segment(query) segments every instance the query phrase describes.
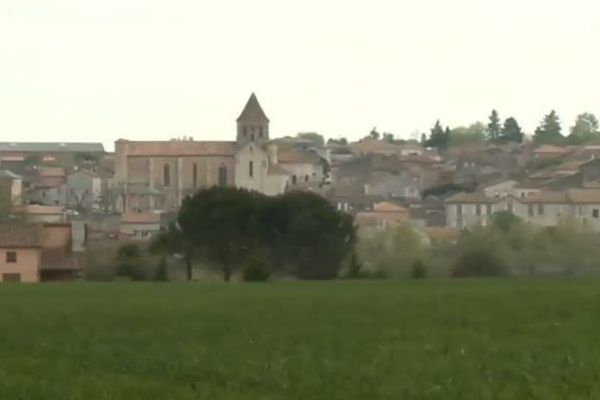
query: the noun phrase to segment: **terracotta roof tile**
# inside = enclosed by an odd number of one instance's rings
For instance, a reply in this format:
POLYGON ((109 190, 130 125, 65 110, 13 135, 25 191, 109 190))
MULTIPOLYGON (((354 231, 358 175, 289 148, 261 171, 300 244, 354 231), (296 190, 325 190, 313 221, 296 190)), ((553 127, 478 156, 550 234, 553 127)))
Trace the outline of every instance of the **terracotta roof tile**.
POLYGON ((120 143, 127 143, 128 147, 128 156, 194 156, 198 155, 215 156, 234 156, 237 150, 237 143, 232 141, 187 141, 174 140, 170 141, 120 141, 120 143))
POLYGON ((35 224, 7 223, 5 224, 0 224, 0 247, 4 248, 11 247, 40 247, 41 243, 40 226, 35 224))

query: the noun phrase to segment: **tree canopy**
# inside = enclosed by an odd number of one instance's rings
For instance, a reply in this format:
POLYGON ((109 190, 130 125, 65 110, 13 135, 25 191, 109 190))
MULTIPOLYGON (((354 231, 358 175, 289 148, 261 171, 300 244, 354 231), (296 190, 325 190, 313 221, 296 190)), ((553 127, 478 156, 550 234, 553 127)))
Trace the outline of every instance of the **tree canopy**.
POLYGON ((521 143, 524 138, 524 134, 516 119, 514 117, 510 117, 505 120, 503 125, 501 134, 500 141, 505 142, 514 142, 521 143))
POLYGON ((564 142, 564 138, 561 133, 562 130, 559 117, 554 109, 550 113, 545 116, 539 126, 536 128, 535 133, 533 138, 535 143, 540 144, 561 144, 564 142))
POLYGON ((574 126, 571 127, 570 134, 568 137, 568 141, 572 144, 582 144, 588 142, 593 139, 600 137, 599 124, 597 117, 592 113, 585 112, 577 116, 574 126))
POLYGON ((221 270, 226 281, 230 280, 234 272, 250 258, 260 254, 267 258, 274 270, 293 274, 303 279, 331 279, 337 277, 344 263, 353 250, 356 239, 355 227, 351 216, 336 210, 327 200, 316 194, 305 192, 291 192, 275 197, 269 197, 242 189, 216 187, 202 190, 185 200, 178 216, 183 238, 197 248, 197 253, 205 256, 208 262, 221 270))
POLYGON ((489 117, 489 122, 487 126, 488 141, 493 142, 497 142, 500 138, 501 134, 501 130, 500 119, 497 111, 494 109, 489 117))

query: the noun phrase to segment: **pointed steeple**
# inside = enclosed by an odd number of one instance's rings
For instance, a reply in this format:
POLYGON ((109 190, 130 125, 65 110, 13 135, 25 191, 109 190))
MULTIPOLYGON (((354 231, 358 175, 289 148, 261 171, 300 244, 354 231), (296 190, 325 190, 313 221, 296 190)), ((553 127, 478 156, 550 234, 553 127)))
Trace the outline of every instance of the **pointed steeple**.
POLYGON ((237 122, 245 122, 268 123, 270 122, 268 118, 262 108, 255 94, 256 93, 252 93, 243 110, 237 120, 237 122))

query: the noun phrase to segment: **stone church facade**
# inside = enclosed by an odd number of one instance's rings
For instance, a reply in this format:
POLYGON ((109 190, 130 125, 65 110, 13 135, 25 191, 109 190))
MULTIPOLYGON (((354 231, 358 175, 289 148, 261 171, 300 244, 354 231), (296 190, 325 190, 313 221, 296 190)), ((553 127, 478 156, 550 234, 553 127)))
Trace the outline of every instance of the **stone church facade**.
MULTIPOLYGON (((305 154, 298 157, 298 152, 287 152, 288 156, 280 163, 278 156, 278 146, 269 140, 269 120, 253 93, 237 120, 237 141, 196 141, 184 139, 165 141, 134 141, 119 139, 115 144, 115 182, 120 192, 119 210, 124 211, 144 212, 154 210, 168 211, 177 209, 185 197, 203 188, 215 186, 234 186, 258 191, 268 195, 275 195, 283 193, 300 180, 308 182, 308 176, 299 178, 292 172, 306 165, 311 166, 318 170, 321 162, 312 155, 305 154), (285 165, 285 160, 292 161, 285 165)), ((310 179, 317 179, 318 174, 313 172, 310 179)))

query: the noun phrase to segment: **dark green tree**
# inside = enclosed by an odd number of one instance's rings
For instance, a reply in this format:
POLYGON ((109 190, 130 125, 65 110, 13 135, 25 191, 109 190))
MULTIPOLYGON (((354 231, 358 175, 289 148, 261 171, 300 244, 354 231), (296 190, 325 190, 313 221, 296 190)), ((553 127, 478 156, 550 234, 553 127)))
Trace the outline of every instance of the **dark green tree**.
POLYGON ((369 134, 370 139, 379 140, 380 136, 380 134, 377 130, 376 127, 373 127, 369 134))
POLYGON ((158 235, 154 237, 149 246, 149 250, 150 254, 163 256, 168 255, 181 255, 185 261, 187 281, 191 281, 193 278, 193 264, 196 251, 194 244, 184 235, 182 230, 175 224, 171 224, 168 228, 160 231, 158 235))
POLYGON ((268 199, 262 213, 261 223, 265 247, 270 248, 274 265, 285 269, 302 279, 332 279, 338 277, 339 272, 347 259, 352 253, 356 240, 356 231, 352 217, 347 214, 337 211, 326 199, 316 194, 307 192, 290 192, 272 199, 268 199))
POLYGON ((560 120, 555 110, 553 110, 545 116, 540 124, 536 129, 533 138, 535 143, 540 144, 561 144, 564 142, 564 138, 561 133, 562 127, 561 129, 560 120))
POLYGON ((503 125, 502 130, 500 141, 503 142, 515 142, 522 143, 524 138, 524 134, 521 129, 516 119, 512 117, 510 117, 505 120, 503 125))
POLYGON ((494 109, 489 117, 489 122, 487 126, 487 137, 488 141, 493 143, 497 142, 500 138, 501 134, 501 130, 500 119, 497 111, 494 109))
POLYGON ((222 271, 224 280, 229 282, 235 270, 250 253, 259 245, 260 241, 258 222, 259 208, 264 201, 264 196, 258 193, 236 188, 222 187, 214 187, 199 191, 194 196, 186 198, 183 203, 178 215, 178 223, 182 230, 184 238, 200 250, 211 264, 218 267, 222 271))
POLYGON ((450 140, 450 132, 449 128, 444 129, 441 124, 440 120, 437 120, 434 126, 431 130, 430 136, 426 143, 427 147, 433 147, 439 150, 443 150, 447 148, 449 144, 450 140))
POLYGON ((159 259, 159 260, 154 280, 158 282, 164 282, 169 280, 168 275, 168 267, 166 257, 166 255, 161 255, 159 259))
POLYGON ((571 129, 570 134, 568 137, 568 142, 572 144, 583 144, 593 139, 600 137, 599 124, 597 117, 592 113, 585 112, 577 116, 575 124, 571 129))

